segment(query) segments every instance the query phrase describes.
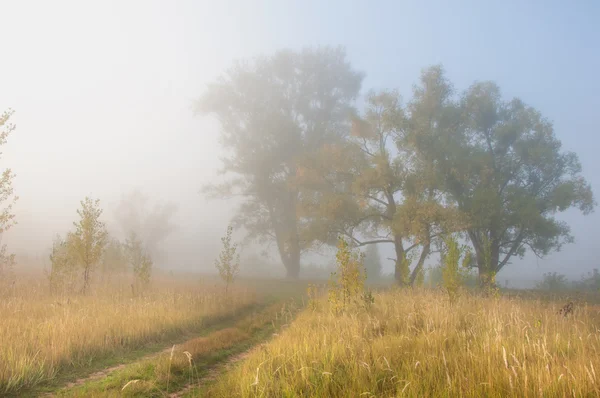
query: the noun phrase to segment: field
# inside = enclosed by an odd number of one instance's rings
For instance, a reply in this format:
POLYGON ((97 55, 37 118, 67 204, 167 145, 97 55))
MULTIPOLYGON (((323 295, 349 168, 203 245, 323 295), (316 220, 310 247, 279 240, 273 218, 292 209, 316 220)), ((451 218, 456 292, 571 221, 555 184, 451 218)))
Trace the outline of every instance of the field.
POLYGON ((350 306, 338 313, 329 304, 324 286, 313 301, 302 295, 308 285, 304 282, 239 280, 225 297, 223 286, 215 278, 166 278, 155 281, 153 290, 135 297, 126 285, 112 284, 86 296, 50 297, 42 279, 29 279, 0 301, 0 395, 23 396, 103 397, 108 396, 172 397, 187 396, 199 397, 386 396, 430 397, 446 396, 487 397, 566 396, 598 396, 600 392, 600 307, 589 298, 556 297, 510 292, 490 297, 464 292, 452 303, 442 290, 385 288, 374 292, 374 303, 369 306, 350 306), (564 316, 557 312, 569 300, 574 300, 574 313, 564 316))

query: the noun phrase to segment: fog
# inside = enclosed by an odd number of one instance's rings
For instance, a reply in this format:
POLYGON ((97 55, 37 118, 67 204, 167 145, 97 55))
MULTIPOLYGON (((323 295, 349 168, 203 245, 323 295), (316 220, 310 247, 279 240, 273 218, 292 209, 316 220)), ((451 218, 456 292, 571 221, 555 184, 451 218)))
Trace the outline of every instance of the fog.
MULTIPOLYGON (((600 55, 597 50, 600 35, 595 27, 600 7, 588 1, 571 6, 557 2, 474 2, 424 4, 420 2, 274 1, 13 1, 0 2, 0 112, 12 107, 17 128, 2 150, 1 169, 9 167, 17 174, 13 187, 20 198, 14 209, 18 223, 2 239, 17 255, 46 256, 54 236, 70 229, 81 199, 87 195, 101 199, 107 223, 112 224, 112 210, 123 194, 138 188, 156 201, 173 201, 179 206, 174 221, 178 227, 164 244, 169 259, 160 267, 179 270, 211 270, 227 225, 236 208, 233 202, 205 199, 199 192, 203 184, 217 180, 220 153, 217 122, 194 113, 194 101, 202 95, 208 83, 213 81, 236 60, 272 53, 279 49, 323 45, 343 45, 353 66, 366 74, 362 90, 396 88, 407 97, 422 67, 442 62, 450 79, 461 91, 477 79, 497 81, 505 98, 517 96, 552 120, 565 149, 576 152, 595 193, 600 193, 598 124, 600 55)), ((530 255, 507 266, 498 278, 532 280, 554 270, 575 278, 597 266, 600 214, 585 216, 571 210, 560 217, 569 222, 577 242, 542 260, 530 255)), ((391 257, 392 248, 382 247, 382 258, 391 257)), ((385 261, 384 270, 391 272, 393 263, 385 261)), ((326 261, 317 256, 308 260, 326 261)))

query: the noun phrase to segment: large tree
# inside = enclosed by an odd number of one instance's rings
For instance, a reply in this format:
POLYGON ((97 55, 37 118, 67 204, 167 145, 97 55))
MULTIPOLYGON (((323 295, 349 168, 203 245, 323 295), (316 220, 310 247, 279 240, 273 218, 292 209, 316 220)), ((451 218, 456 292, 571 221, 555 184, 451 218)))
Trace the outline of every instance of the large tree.
POLYGON ((440 101, 436 113, 440 116, 435 129, 423 129, 413 140, 423 155, 435 160, 435 171, 443 180, 444 189, 463 214, 466 224, 466 234, 474 249, 481 284, 486 285, 494 282, 494 276, 515 256, 522 256, 529 250, 538 256, 543 256, 574 240, 567 224, 554 218, 556 214, 573 207, 587 214, 594 210, 595 203, 590 186, 581 175, 581 166, 576 154, 561 150, 561 143, 555 136, 553 125, 536 110, 517 99, 503 101, 498 86, 490 82, 475 83, 456 100, 450 98, 453 91, 441 68, 437 66, 425 70, 422 75, 420 91, 424 97, 439 98, 443 93, 444 101, 440 101))
POLYGON ((397 93, 393 92, 370 93, 367 99, 367 106, 361 117, 354 119, 352 132, 343 145, 328 145, 305 160, 298 184, 302 189, 303 209, 311 220, 310 226, 317 237, 331 243, 337 234, 349 236, 354 245, 361 246, 382 243, 392 243, 395 253, 395 277, 399 285, 413 284, 431 251, 433 240, 451 225, 455 228, 456 211, 442 202, 438 179, 433 171, 432 160, 418 153, 412 143, 412 138, 432 116, 428 99, 416 94, 412 102, 404 108, 397 93))
POLYGON ((304 233, 303 220, 298 216, 299 192, 292 182, 298 171, 298 159, 329 142, 335 142, 346 134, 351 107, 360 90, 363 75, 350 67, 343 49, 326 47, 299 51, 280 51, 271 56, 238 63, 226 72, 220 80, 209 85, 207 91, 198 102, 199 113, 216 115, 221 127, 221 144, 227 152, 221 172, 233 176, 226 183, 205 187, 204 192, 217 197, 242 196, 243 201, 234 220, 236 227, 244 227, 250 239, 275 242, 280 256, 290 278, 298 278, 301 253, 312 245, 314 237, 304 233))

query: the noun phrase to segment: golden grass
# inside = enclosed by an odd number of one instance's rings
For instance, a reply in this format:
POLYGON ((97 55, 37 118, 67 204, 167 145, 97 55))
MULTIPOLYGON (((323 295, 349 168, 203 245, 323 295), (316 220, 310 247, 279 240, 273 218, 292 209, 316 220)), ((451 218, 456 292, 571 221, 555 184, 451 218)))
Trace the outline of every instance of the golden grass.
POLYGON ((218 397, 284 397, 288 396, 343 397, 395 396, 428 397, 463 396, 468 397, 599 396, 600 389, 600 307, 579 303, 572 317, 565 318, 556 313, 566 303, 506 298, 487 298, 463 294, 453 306, 441 292, 404 290, 376 294, 374 307, 368 311, 355 311, 339 316, 334 316, 325 303, 316 311, 307 310, 298 316, 292 325, 265 347, 255 351, 237 368, 225 375, 203 396, 218 397))
POLYGON ((161 397, 193 387, 206 378, 219 364, 227 361, 229 357, 244 350, 271 334, 276 327, 291 320, 296 311, 292 303, 276 302, 263 308, 254 310, 246 314, 229 327, 218 330, 204 336, 194 338, 175 346, 158 356, 134 363, 112 373, 109 378, 92 381, 73 388, 68 388, 57 392, 57 396, 66 397, 99 397, 122 396, 161 397))
POLYGON ((140 296, 134 296, 129 285, 114 283, 108 289, 99 289, 88 296, 78 295, 59 297, 49 295, 45 280, 29 280, 26 284, 14 287, 12 294, 0 298, 0 394, 17 391, 24 387, 31 387, 53 378, 62 370, 88 366, 92 361, 124 353, 133 349, 142 349, 146 346, 200 328, 207 317, 227 315, 256 301, 256 296, 251 290, 234 287, 227 298, 223 295, 223 287, 212 279, 202 284, 199 280, 182 281, 171 278, 153 283, 155 288, 140 296))

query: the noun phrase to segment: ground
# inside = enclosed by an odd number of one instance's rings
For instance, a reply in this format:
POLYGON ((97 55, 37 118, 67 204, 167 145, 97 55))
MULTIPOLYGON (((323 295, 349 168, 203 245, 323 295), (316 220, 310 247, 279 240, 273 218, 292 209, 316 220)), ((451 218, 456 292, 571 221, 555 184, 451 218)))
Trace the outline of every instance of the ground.
POLYGON ((0 301, 0 357, 0 395, 17 396, 102 397, 113 396, 168 397, 395 396, 493 396, 599 396, 600 382, 595 370, 600 368, 600 307, 596 303, 597 295, 543 295, 537 292, 506 291, 487 296, 464 291, 453 301, 441 290, 380 288, 374 293, 374 303, 358 302, 334 308, 328 303, 325 285, 321 284, 313 301, 306 297, 307 282, 268 280, 238 280, 226 296, 220 281, 205 277, 179 279, 174 277, 155 281, 154 287, 144 294, 134 296, 127 286, 113 283, 86 296, 76 295, 51 296, 41 281, 32 280, 0 301), (559 311, 572 302, 572 312, 559 311))

